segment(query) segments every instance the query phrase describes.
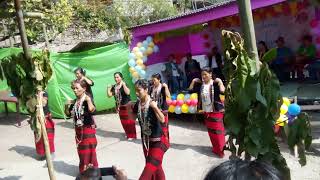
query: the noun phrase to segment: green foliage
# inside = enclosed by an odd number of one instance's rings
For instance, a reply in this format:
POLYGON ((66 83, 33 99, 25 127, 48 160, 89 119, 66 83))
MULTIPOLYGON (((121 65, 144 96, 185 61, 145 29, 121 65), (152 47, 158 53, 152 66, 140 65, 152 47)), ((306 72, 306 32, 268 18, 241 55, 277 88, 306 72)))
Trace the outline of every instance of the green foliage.
POLYGON ((298 146, 299 162, 302 166, 306 165, 306 162, 305 149, 309 149, 311 145, 312 140, 311 127, 309 117, 307 113, 301 113, 294 121, 293 123, 288 125, 289 126, 288 143, 290 149, 293 149, 296 144, 298 146))
POLYGON ((2 60, 0 64, 1 74, 1 80, 6 79, 8 85, 11 89, 12 93, 19 99, 21 106, 27 109, 31 116, 31 126, 34 131, 37 132, 39 138, 41 135, 40 125, 36 119, 36 107, 37 103, 36 96, 37 91, 46 89, 48 82, 52 75, 52 70, 49 59, 49 51, 44 51, 42 52, 34 52, 32 55, 32 61, 26 60, 23 53, 21 53, 7 57, 2 60))
POLYGON ((284 173, 287 178, 290 179, 290 172, 284 159, 281 154, 274 135, 273 128, 275 121, 279 116, 279 108, 281 103, 280 87, 278 79, 271 71, 266 63, 259 63, 260 69, 258 72, 256 61, 250 58, 244 48, 244 44, 243 40, 239 34, 227 31, 223 31, 223 40, 226 58, 224 72, 227 82, 226 88, 225 115, 224 121, 229 133, 229 139, 227 145, 230 151, 235 155, 240 156, 244 153, 248 156, 252 156, 258 159, 269 161, 277 168, 284 173))

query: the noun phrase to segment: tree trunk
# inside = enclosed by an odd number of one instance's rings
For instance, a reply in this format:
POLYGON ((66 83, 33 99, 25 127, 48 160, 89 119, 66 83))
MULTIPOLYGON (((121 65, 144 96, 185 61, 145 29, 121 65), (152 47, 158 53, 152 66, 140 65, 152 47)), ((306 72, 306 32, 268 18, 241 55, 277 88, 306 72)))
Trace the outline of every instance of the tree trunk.
POLYGON ((260 63, 257 50, 255 33, 254 24, 252 15, 251 2, 248 0, 237 0, 239 9, 239 14, 241 23, 241 27, 243 34, 244 39, 244 43, 246 50, 248 53, 249 57, 255 60, 256 60, 256 64, 258 71, 260 68, 260 63))
POLYGON ((44 143, 46 159, 50 180, 56 180, 54 173, 53 163, 52 163, 50 150, 47 133, 45 125, 45 121, 43 109, 42 98, 43 100, 43 95, 41 91, 38 91, 37 96, 37 120, 40 124, 41 126, 41 131, 44 143))

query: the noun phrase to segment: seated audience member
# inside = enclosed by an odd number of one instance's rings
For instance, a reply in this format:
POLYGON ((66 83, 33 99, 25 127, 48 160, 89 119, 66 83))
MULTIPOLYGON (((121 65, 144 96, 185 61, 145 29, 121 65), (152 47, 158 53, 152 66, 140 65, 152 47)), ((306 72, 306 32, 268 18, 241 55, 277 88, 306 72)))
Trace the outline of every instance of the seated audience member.
POLYGON ((271 165, 265 162, 261 162, 256 160, 254 161, 248 161, 239 159, 235 159, 233 160, 229 160, 220 164, 220 165, 210 170, 205 177, 204 180, 284 180, 284 178, 280 172, 274 167, 271 165))
POLYGON ((111 176, 112 176, 117 180, 127 180, 127 176, 124 170, 117 169, 117 168, 113 166, 114 167, 104 168, 95 168, 91 167, 86 170, 81 174, 79 174, 76 178, 76 180, 102 180, 102 177, 111 176))
POLYGON ((224 79, 224 77, 222 71, 223 67, 223 63, 221 54, 218 52, 218 48, 217 47, 213 47, 209 55, 208 56, 208 68, 209 66, 212 70, 212 72, 216 74, 218 78, 222 79, 223 81, 224 79))
POLYGON ((299 80, 304 78, 303 71, 305 65, 308 64, 313 63, 313 62, 316 58, 316 48, 314 44, 312 44, 312 36, 308 35, 305 35, 302 39, 302 44, 299 48, 297 52, 297 56, 296 56, 294 69, 297 70, 299 80))
POLYGON ((180 81, 183 81, 184 77, 184 75, 182 71, 178 66, 176 63, 176 62, 175 58, 173 54, 170 54, 168 58, 169 62, 168 61, 165 65, 165 69, 162 72, 166 77, 168 81, 168 86, 170 90, 170 92, 174 93, 178 93, 182 88, 180 85, 180 81))
POLYGON ((258 46, 258 51, 259 59, 261 60, 265 53, 268 52, 269 49, 268 48, 265 42, 263 41, 259 41, 258 46))
POLYGON ((276 57, 273 62, 272 60, 271 67, 271 69, 273 69, 279 80, 281 82, 288 80, 290 77, 290 72, 292 68, 293 53, 292 53, 291 49, 285 46, 285 42, 283 37, 279 37, 276 41, 277 47, 277 53, 276 57))
POLYGON ((193 59, 192 60, 192 55, 193 54, 189 53, 186 55, 187 61, 185 63, 185 71, 187 78, 187 84, 190 85, 191 81, 195 78, 200 78, 201 74, 201 72, 199 71, 201 71, 199 62, 193 59))

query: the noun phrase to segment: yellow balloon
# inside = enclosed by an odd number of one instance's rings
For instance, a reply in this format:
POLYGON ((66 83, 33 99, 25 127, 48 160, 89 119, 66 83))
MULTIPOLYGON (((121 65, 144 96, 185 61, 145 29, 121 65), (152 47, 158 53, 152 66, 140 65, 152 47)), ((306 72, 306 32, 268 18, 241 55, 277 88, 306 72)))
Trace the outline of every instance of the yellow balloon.
POLYGON ((170 105, 168 109, 169 112, 172 113, 175 111, 175 106, 171 105, 170 105))
POLYGON ((149 55, 153 53, 153 48, 149 47, 148 48, 146 52, 147 52, 147 55, 149 55))
POLYGON ((139 48, 138 47, 134 47, 132 51, 135 53, 139 51, 139 48))
POLYGON ((225 95, 220 94, 219 96, 221 101, 224 102, 225 100, 225 95))
POLYGON ((135 72, 135 70, 132 66, 131 68, 130 66, 129 71, 131 73, 135 72))
POLYGON ((137 44, 137 48, 138 46, 139 48, 142 47, 142 43, 140 42, 138 42, 137 44))
POLYGON ((149 45, 149 47, 153 48, 155 45, 153 42, 150 42, 149 45))
POLYGON ((139 76, 138 72, 133 72, 132 74, 132 78, 133 77, 137 79, 139 76))
POLYGON ((138 65, 144 70, 146 69, 146 67, 144 64, 140 64, 142 65, 138 65))
POLYGON ((143 65, 143 60, 139 59, 136 61, 137 66, 138 65, 143 65))
POLYGON ((276 124, 276 125, 283 126, 284 126, 286 122, 288 119, 285 115, 280 115, 279 119, 277 119, 276 124))
POLYGON ((191 100, 197 100, 198 98, 198 97, 197 93, 192 93, 190 97, 191 100))
POLYGON ((280 108, 280 113, 281 115, 285 115, 286 114, 288 110, 288 106, 284 104, 282 104, 280 108))
POLYGON ((184 100, 184 94, 180 94, 177 96, 177 100, 184 100))
POLYGON ((291 102, 287 97, 283 97, 283 104, 286 104, 284 105, 288 106, 292 103, 291 102))
POLYGON ((143 53, 141 51, 138 51, 136 52, 135 53, 137 59, 142 59, 143 57, 143 53))
POLYGON ((183 104, 181 108, 182 113, 188 113, 188 105, 187 104, 183 104))

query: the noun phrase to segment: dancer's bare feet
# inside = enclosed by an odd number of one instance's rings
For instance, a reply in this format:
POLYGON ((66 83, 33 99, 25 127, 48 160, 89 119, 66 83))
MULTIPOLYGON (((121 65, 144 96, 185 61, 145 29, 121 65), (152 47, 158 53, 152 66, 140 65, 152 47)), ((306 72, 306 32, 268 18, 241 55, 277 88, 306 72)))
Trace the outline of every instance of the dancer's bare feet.
POLYGON ((122 169, 119 169, 115 166, 113 166, 114 172, 115 172, 115 176, 114 176, 116 180, 127 180, 127 176, 126 172, 122 169))

